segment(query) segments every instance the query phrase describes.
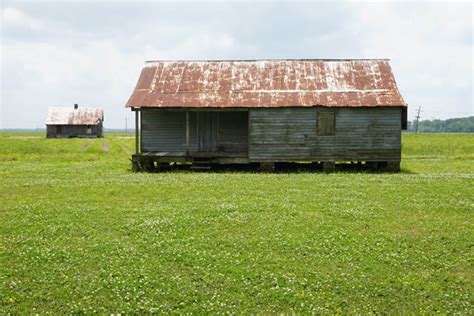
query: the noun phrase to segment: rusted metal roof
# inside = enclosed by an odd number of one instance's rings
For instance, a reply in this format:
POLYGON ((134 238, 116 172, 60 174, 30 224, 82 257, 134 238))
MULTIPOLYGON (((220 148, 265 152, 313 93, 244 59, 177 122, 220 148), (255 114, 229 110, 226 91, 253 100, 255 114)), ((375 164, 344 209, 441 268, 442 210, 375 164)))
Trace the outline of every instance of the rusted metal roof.
POLYGON ((103 121, 104 119, 103 109, 101 108, 84 107, 76 109, 72 108, 58 107, 50 107, 48 110, 48 115, 46 121, 46 125, 94 125, 99 123, 103 121))
POLYGON ((145 64, 134 91, 128 101, 126 107, 212 107, 216 108, 233 107, 280 107, 311 106, 345 107, 407 106, 399 92, 388 59, 362 59, 360 60, 267 60, 225 61, 152 61, 145 64))

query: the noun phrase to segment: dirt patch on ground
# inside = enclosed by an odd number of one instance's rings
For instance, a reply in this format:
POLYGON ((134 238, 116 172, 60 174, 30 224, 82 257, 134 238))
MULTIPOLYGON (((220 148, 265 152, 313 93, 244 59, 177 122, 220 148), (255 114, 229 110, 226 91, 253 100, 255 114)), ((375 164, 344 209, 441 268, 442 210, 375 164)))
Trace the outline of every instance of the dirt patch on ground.
POLYGON ((109 152, 109 144, 105 141, 103 141, 102 144, 104 152, 109 152))
POLYGON ((84 152, 85 151, 92 145, 92 141, 90 141, 88 142, 81 147, 80 151, 84 152))
POLYGON ((131 147, 124 143, 119 142, 115 143, 117 144, 121 147, 123 151, 130 153, 133 151, 131 147))
POLYGON ((7 138, 11 139, 35 139, 44 138, 41 136, 11 136, 7 138))

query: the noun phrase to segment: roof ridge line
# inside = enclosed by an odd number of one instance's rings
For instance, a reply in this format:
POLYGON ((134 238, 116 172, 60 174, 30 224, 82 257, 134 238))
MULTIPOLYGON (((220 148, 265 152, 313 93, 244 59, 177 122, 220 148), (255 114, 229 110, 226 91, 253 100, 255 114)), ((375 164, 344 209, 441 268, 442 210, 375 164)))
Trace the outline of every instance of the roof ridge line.
POLYGON ((149 63, 164 62, 250 62, 273 61, 390 61, 390 58, 339 58, 341 59, 336 58, 328 59, 330 58, 312 59, 273 59, 268 59, 207 59, 209 60, 203 59, 171 59, 153 60, 149 60, 145 61, 145 64, 149 63))

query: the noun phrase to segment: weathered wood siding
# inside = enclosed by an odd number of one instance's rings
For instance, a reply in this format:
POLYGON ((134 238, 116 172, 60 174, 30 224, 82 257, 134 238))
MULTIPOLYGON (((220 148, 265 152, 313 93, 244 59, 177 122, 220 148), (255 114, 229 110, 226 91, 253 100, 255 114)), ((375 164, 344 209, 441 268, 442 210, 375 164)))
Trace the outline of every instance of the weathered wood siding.
POLYGON ((402 112, 401 108, 331 108, 315 107, 317 108, 257 109, 250 110, 250 126, 249 157, 250 161, 329 161, 333 160, 338 161, 362 160, 369 161, 387 161, 400 160, 401 150, 401 132, 402 112), (331 136, 318 136, 317 129, 317 115, 321 112, 335 112, 335 133, 331 136))
MULTIPOLYGON (((141 114, 141 148, 142 152, 149 152, 162 151, 167 152, 182 153, 186 152, 186 113, 183 111, 148 110, 143 110, 141 114)), ((194 144, 196 145, 195 141, 196 137, 194 132, 189 134, 194 136, 194 144)))
MULTIPOLYGON (((332 108, 316 107, 314 108, 289 108, 253 109, 241 112, 189 111, 189 152, 210 151, 223 153, 248 152, 250 161, 334 161, 399 161, 401 154, 401 132, 402 108, 332 108), (321 116, 318 122, 318 113, 334 112, 335 128, 317 126, 322 123, 321 116), (334 135, 319 135, 334 132, 334 135)), ((142 129, 141 147, 143 152, 153 152, 186 153, 186 110, 149 109, 142 111, 141 119, 142 129)))
POLYGON ((89 137, 101 137, 103 133, 103 128, 102 123, 95 125, 47 125, 46 130, 46 134, 47 138, 61 138, 78 137, 82 137, 84 138, 89 137))

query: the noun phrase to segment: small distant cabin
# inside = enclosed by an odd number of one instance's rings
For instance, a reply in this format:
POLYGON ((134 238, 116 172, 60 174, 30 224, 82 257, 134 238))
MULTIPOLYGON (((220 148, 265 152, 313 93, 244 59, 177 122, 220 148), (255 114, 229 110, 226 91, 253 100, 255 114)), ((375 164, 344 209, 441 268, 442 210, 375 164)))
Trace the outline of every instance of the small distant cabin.
POLYGON ((76 103, 73 108, 57 107, 52 107, 48 109, 48 114, 46 122, 47 138, 70 138, 74 137, 85 138, 94 138, 103 136, 103 126, 104 116, 102 108, 82 107, 80 109, 76 103))
POLYGON ((181 162, 196 164, 258 163, 271 169, 277 162, 311 162, 323 165, 325 169, 331 170, 337 162, 368 163, 399 170, 401 155, 401 131, 407 127, 407 106, 398 89, 388 59, 372 59, 352 60, 274 60, 198 61, 156 61, 146 62, 133 92, 126 105, 135 112, 136 151, 132 158, 133 168, 150 170, 162 163, 181 162))

